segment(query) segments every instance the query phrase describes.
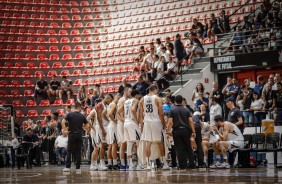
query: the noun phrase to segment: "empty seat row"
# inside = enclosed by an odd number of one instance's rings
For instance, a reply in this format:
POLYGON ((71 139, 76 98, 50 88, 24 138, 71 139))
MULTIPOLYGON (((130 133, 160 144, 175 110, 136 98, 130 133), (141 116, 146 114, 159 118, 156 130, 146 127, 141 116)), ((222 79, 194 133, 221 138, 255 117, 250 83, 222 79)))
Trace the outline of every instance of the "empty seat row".
POLYGON ((37 38, 31 37, 25 37, 21 36, 17 37, 13 36, 9 36, 8 38, 4 36, 0 36, 0 42, 10 42, 15 43, 13 42, 24 43, 89 43, 93 42, 96 43, 101 41, 100 38, 101 37, 94 37, 90 36, 86 37, 83 39, 80 37, 74 37, 72 40, 68 37, 63 37, 59 40, 55 37, 51 37, 48 39, 43 38, 45 37, 40 37, 36 39, 37 38))
MULTIPOLYGON (((51 109, 44 109, 40 115, 39 114, 37 110, 29 110, 25 116, 23 112, 21 111, 23 110, 16 110, 16 117, 21 118, 26 117, 30 118, 37 117, 43 117, 52 115, 53 111, 52 113, 51 109)), ((58 113, 59 116, 63 116, 64 114, 64 109, 59 109, 55 112, 59 112, 58 113)))
POLYGON ((93 53, 77 53, 73 58, 72 54, 63 54, 63 56, 61 57, 57 54, 50 54, 50 56, 49 57, 44 54, 38 54, 35 56, 32 54, 26 54, 24 57, 22 54, 18 54, 6 53, 5 55, 1 54, 0 55, 0 59, 5 60, 76 60, 89 59, 103 57, 101 54, 96 56, 95 57, 93 53))
POLYGON ((53 0, 16 0, 12 1, 6 0, 1 0, 0 2, 4 3, 19 4, 23 5, 26 4, 43 5, 61 6, 98 6, 103 6, 116 5, 121 3, 116 0, 115 0, 112 2, 105 0, 101 3, 100 2, 95 0, 91 1, 71 1, 59 0, 61 1, 53 0))

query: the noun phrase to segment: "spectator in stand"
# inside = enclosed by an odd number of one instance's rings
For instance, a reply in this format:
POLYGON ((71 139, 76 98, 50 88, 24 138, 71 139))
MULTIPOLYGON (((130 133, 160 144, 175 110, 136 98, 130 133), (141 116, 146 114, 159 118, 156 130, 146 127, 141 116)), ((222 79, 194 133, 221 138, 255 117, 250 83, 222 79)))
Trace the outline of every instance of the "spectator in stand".
POLYGON ((139 58, 137 58, 139 57, 135 58, 133 65, 133 68, 132 73, 136 73, 134 72, 139 73, 141 68, 141 64, 139 58))
POLYGON ((274 92, 273 104, 272 109, 276 108, 277 112, 277 116, 276 120, 278 125, 281 125, 282 123, 282 83, 280 82, 278 82, 277 85, 277 89, 275 93, 274 92))
POLYGON ((94 87, 94 91, 96 91, 98 93, 99 97, 99 98, 103 98, 104 97, 104 93, 100 85, 101 84, 95 84, 94 87))
POLYGON ((278 13, 279 12, 273 12, 273 22, 272 23, 273 27, 281 27, 282 23, 281 17, 280 19, 278 13))
POLYGON ((205 43, 205 38, 202 36, 200 32, 196 32, 196 37, 200 42, 202 45, 205 43))
POLYGON ((213 83, 213 87, 211 92, 210 93, 209 97, 209 101, 212 102, 211 99, 214 98, 215 98, 216 102, 220 105, 222 105, 222 101, 223 97, 222 99, 223 96, 221 90, 219 90, 218 85, 218 83, 214 81, 213 83))
POLYGON ((162 107, 165 114, 167 114, 171 109, 172 108, 171 97, 167 96, 165 99, 165 102, 162 107))
POLYGON ((264 108, 263 109, 267 111, 268 110, 273 107, 274 93, 275 93, 272 89, 272 87, 270 83, 266 83, 264 87, 266 89, 264 90, 263 90, 262 94, 262 98, 265 102, 264 108))
POLYGON ((210 125, 215 126, 214 117, 218 115, 222 115, 222 107, 218 104, 217 100, 219 100, 215 97, 213 97, 209 100, 211 101, 210 111, 209 115, 210 113, 210 125))
POLYGON ((262 5, 260 8, 260 12, 258 14, 256 18, 257 18, 257 22, 263 27, 265 27, 265 21, 267 16, 267 12, 264 6, 262 5))
POLYGON ((59 97, 60 86, 61 86, 60 82, 56 79, 56 75, 53 75, 49 85, 49 89, 47 91, 48 98, 51 99, 52 96, 59 97))
POLYGON ((160 38, 157 38, 156 41, 156 47, 155 45, 156 49, 156 54, 160 54, 161 52, 161 50, 164 46, 162 43, 160 38))
POLYGON ((55 145, 54 147, 55 149, 56 159, 59 164, 61 163, 65 163, 66 159, 67 151, 68 133, 68 131, 62 131, 62 135, 58 136, 55 141, 55 145))
POLYGON ((273 17, 271 13, 267 13, 267 15, 265 21, 265 25, 268 27, 273 27, 273 21, 274 21, 273 17))
POLYGON ((200 117, 202 122, 206 122, 209 123, 210 121, 210 116, 206 109, 206 107, 203 103, 201 106, 200 104, 200 117))
POLYGON ((237 97, 239 93, 240 89, 240 84, 238 84, 238 80, 235 78, 233 78, 232 81, 232 85, 230 87, 229 92, 227 92, 227 95, 235 100, 236 100, 237 97))
POLYGON ((81 107, 85 107, 87 104, 87 96, 85 88, 84 84, 83 86, 82 84, 78 90, 77 95, 77 101, 83 106, 81 107))
MULTIPOLYGON (((227 78, 227 82, 225 86, 224 84, 224 88, 222 89, 222 93, 224 96, 224 100, 225 100, 230 97, 231 94, 229 92, 232 85, 232 79, 229 75, 227 78)), ((226 106, 226 103, 223 103, 223 110, 225 119, 226 119, 228 114, 229 110, 226 106)))
POLYGON ((155 62, 155 66, 159 69, 157 69, 157 75, 155 79, 157 82, 157 83, 159 90, 166 88, 169 84, 167 80, 166 81, 165 77, 163 77, 165 73, 165 57, 163 56, 161 56, 159 62, 158 66, 155 62))
POLYGON ((230 32, 229 15, 228 17, 225 13, 225 10, 222 10, 219 15, 220 15, 218 19, 219 24, 219 28, 221 32, 222 33, 226 33, 230 32))
POLYGON ((170 37, 166 37, 165 44, 166 48, 170 51, 171 55, 174 55, 174 45, 175 44, 171 43, 171 41, 170 37))
MULTIPOLYGON (((193 110, 187 102, 186 98, 183 98, 182 105, 184 107, 188 109, 189 109, 190 112, 193 113, 195 112, 194 109, 193 110)), ((174 97, 174 96, 173 95, 173 97, 174 97)))
POLYGON ((122 95, 123 97, 123 92, 127 84, 128 84, 126 80, 126 77, 123 77, 121 82, 122 82, 120 86, 119 85, 118 93, 122 95))
POLYGON ((141 69, 140 72, 139 78, 140 76, 144 78, 142 79, 147 83, 148 83, 149 85, 150 81, 148 77, 148 73, 144 70, 146 69, 141 69))
POLYGON ((266 118, 266 115, 264 110, 263 112, 264 103, 266 103, 262 100, 264 99, 259 98, 259 96, 257 92, 254 92, 253 95, 252 104, 251 102, 250 110, 254 112, 254 125, 257 126, 261 126, 261 121, 266 118))
POLYGON ((144 80, 142 76, 139 76, 137 80, 137 83, 134 84, 132 88, 134 90, 138 90, 142 96, 145 96, 147 93, 147 89, 149 86, 144 80))
POLYGON ((56 130, 56 136, 60 135, 62 129, 61 122, 59 119, 59 115, 58 112, 53 112, 52 115, 52 120, 55 124, 56 130))
POLYGON ((154 69, 156 72, 153 77, 156 80, 158 80, 163 76, 164 72, 164 62, 165 60, 163 56, 161 58, 162 58, 161 60, 158 54, 157 53, 154 57, 154 64, 153 62, 154 69))
POLYGON ((195 18, 193 19, 192 30, 193 28, 194 32, 197 32, 201 34, 202 36, 204 32, 204 27, 202 23, 201 22, 197 22, 199 21, 195 18))
POLYGON ((36 100, 38 95, 43 95, 41 96, 45 99, 47 99, 48 95, 47 97, 48 84, 47 81, 44 80, 44 76, 42 74, 41 76, 40 74, 39 79, 36 83, 34 94, 34 100, 36 100))
POLYGON ((277 90, 277 84, 281 82, 281 77, 280 73, 276 73, 274 77, 274 81, 273 90, 277 90))
POLYGON ((166 97, 170 97, 172 103, 174 104, 175 103, 174 99, 175 101, 175 96, 173 96, 171 90, 170 89, 166 89, 165 91, 165 95, 166 97))
POLYGON ((236 30, 237 31, 233 33, 232 36, 231 41, 230 39, 229 46, 220 54, 225 54, 228 50, 232 50, 234 54, 236 54, 238 50, 242 50, 242 51, 246 52, 246 49, 244 44, 246 43, 247 39, 247 38, 244 32, 242 32, 242 30, 241 26, 237 26, 236 30))
MULTIPOLYGON (((197 36, 196 33, 191 33, 189 34, 190 42, 191 40, 189 47, 188 45, 188 49, 186 50, 190 61, 192 65, 192 63, 194 54, 195 55, 200 55, 204 53, 204 49, 201 42, 199 40, 196 36, 197 36)), ((186 64, 187 66, 187 63, 186 64)))
POLYGON ((203 94, 205 89, 202 83, 198 83, 192 94, 192 99, 191 99, 194 103, 194 109, 197 108, 196 103, 199 98, 199 92, 201 91, 203 94))
POLYGON ((92 97, 96 96, 97 94, 96 92, 94 95, 94 89, 93 88, 89 88, 88 90, 87 97, 86 105, 89 107, 91 105, 91 101, 92 97))
POLYGON ((212 13, 211 16, 211 31, 212 35, 221 34, 222 33, 219 27, 218 19, 216 18, 214 13, 212 13))
POLYGON ((59 98, 62 99, 62 95, 65 94, 67 94, 67 98, 68 100, 71 99, 71 96, 73 92, 72 87, 72 81, 66 78, 68 77, 64 76, 62 78, 61 87, 59 93, 59 98))
POLYGON ((98 98, 99 100, 99 97, 98 92, 94 90, 93 93, 92 97, 90 99, 90 105, 92 108, 95 104, 95 102, 98 98))
POLYGON ((243 19, 243 23, 244 23, 242 27, 242 30, 248 31, 252 30, 252 26, 253 24, 249 21, 247 16, 244 16, 243 19))
POLYGON ((245 124, 250 127, 253 126, 253 113, 250 109, 251 104, 252 102, 252 98, 253 94, 249 91, 246 85, 242 85, 241 88, 242 93, 241 94, 237 96, 236 103, 239 107, 238 101, 241 100, 242 100, 243 109, 242 113, 244 117, 245 124))
POLYGON ((168 80, 173 80, 175 75, 176 75, 175 65, 176 67, 175 61, 174 63, 172 59, 170 56, 169 61, 167 64, 167 70, 163 73, 165 73, 165 78, 168 80))
POLYGON ((195 111, 200 111, 198 112, 202 111, 200 109, 200 107, 202 104, 205 105, 207 111, 209 111, 209 102, 208 98, 204 97, 204 95, 203 91, 199 91, 198 93, 199 97, 197 101, 196 100, 195 111))
POLYGON ((257 83, 254 88, 254 92, 256 92, 258 94, 259 98, 262 96, 262 92, 265 84, 264 79, 265 78, 261 75, 260 74, 257 78, 257 83))
POLYGON ((186 58, 187 55, 185 51, 183 43, 182 43, 180 34, 177 34, 176 37, 175 44, 174 42, 175 50, 175 54, 177 59, 178 65, 178 72, 180 71, 181 65, 184 58, 186 58))
POLYGON ((156 54, 156 48, 153 42, 149 43, 149 47, 150 51, 152 48, 154 50, 154 54, 156 54))

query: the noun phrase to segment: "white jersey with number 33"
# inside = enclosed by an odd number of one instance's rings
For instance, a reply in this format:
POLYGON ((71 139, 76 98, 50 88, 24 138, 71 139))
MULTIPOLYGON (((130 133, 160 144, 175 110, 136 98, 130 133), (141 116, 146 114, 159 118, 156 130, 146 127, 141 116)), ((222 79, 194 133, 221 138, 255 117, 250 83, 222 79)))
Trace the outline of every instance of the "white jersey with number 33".
POLYGON ((158 108, 155 101, 156 97, 156 95, 150 96, 146 95, 145 97, 144 95, 144 121, 148 121, 153 122, 157 121, 158 123, 160 120, 160 118, 158 112, 158 108))

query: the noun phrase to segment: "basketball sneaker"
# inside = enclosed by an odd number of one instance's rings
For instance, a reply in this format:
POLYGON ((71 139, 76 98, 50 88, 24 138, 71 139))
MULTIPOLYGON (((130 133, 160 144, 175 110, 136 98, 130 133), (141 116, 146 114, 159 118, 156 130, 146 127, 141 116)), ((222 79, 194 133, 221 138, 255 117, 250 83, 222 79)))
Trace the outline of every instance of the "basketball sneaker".
POLYGON ((210 168, 214 168, 212 169, 218 168, 221 164, 218 160, 216 163, 210 166, 210 168))

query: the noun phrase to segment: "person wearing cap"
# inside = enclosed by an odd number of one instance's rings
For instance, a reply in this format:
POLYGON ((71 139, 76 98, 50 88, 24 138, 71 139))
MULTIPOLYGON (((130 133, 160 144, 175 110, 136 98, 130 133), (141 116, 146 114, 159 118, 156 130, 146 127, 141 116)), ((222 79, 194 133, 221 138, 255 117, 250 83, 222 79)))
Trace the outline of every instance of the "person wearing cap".
POLYGON ((49 84, 49 89, 47 91, 48 98, 51 99, 51 96, 59 97, 59 93, 61 85, 61 83, 56 79, 56 75, 53 75, 51 80, 49 84))
POLYGON ((170 111, 168 115, 168 121, 167 130, 168 132, 172 132, 175 145, 175 148, 178 160, 179 165, 179 169, 186 169, 187 167, 187 158, 189 161, 189 168, 194 169, 195 167, 193 151, 191 145, 191 138, 195 138, 196 136, 195 128, 191 113, 188 109, 183 107, 182 104, 183 98, 180 94, 175 97, 176 106, 170 110, 170 111))
POLYGON ((243 134, 244 130, 244 122, 242 116, 242 115, 239 109, 235 107, 235 103, 233 98, 230 97, 225 100, 226 105, 229 110, 227 121, 232 123, 236 125, 240 130, 243 134))

